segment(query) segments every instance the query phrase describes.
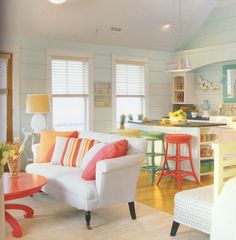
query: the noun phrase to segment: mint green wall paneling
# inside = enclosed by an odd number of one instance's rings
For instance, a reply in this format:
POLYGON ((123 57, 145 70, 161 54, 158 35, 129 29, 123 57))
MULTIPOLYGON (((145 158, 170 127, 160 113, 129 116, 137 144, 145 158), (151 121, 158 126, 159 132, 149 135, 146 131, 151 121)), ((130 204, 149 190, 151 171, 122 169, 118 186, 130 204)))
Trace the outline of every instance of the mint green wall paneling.
POLYGON ((93 57, 93 65, 95 69, 100 68, 111 69, 111 55, 100 55, 94 54, 93 57))
POLYGON ((170 90, 171 88, 172 90, 172 83, 152 83, 154 82, 150 83, 148 89, 149 87, 148 93, 149 91, 149 96, 155 96, 170 95, 172 94, 170 90))
MULTIPOLYGON (((155 71, 150 71, 149 74, 149 83, 164 83, 171 82, 171 75, 163 71, 159 71, 153 72, 155 71)), ((171 89, 170 90, 171 92, 171 89)))
POLYGON ((20 78, 23 79, 41 79, 46 81, 46 64, 42 65, 38 64, 20 64, 20 78))
POLYGON ((235 4, 227 5, 224 7, 219 7, 212 11, 212 12, 205 22, 200 28, 198 32, 191 38, 189 42, 185 44, 184 49, 188 49, 204 47, 229 43, 235 42, 236 40, 236 23, 235 25, 236 17, 236 2, 235 4))
POLYGON ((46 62, 46 54, 45 50, 39 49, 28 49, 22 48, 20 54, 20 62, 26 64, 45 64, 46 62))
POLYGON ((94 68, 94 81, 97 82, 97 81, 100 82, 111 82, 112 80, 112 73, 111 68, 109 69, 96 68, 95 70, 94 68))

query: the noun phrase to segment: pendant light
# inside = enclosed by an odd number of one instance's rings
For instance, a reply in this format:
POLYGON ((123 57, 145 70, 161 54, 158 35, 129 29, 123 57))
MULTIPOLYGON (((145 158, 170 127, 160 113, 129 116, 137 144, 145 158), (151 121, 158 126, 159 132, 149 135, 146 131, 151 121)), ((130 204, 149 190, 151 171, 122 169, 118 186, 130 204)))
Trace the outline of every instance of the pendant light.
POLYGON ((49 0, 51 3, 56 4, 62 4, 67 1, 65 0, 49 0))
MULTIPOLYGON (((179 0, 179 35, 180 36, 179 38, 181 41, 181 54, 179 58, 177 59, 172 60, 167 63, 167 66, 166 71, 169 72, 186 72, 191 70, 191 66, 188 58, 183 56, 183 50, 182 33, 182 23, 181 6, 181 0, 179 0)), ((172 0, 174 1, 176 0, 172 0)))

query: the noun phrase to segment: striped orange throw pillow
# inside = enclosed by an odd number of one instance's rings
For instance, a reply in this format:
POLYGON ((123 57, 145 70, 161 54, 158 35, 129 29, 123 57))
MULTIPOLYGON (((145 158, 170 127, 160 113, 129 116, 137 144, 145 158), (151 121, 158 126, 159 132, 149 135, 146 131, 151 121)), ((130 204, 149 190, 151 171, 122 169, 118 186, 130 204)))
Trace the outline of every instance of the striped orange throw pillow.
POLYGON ((62 166, 75 167, 80 167, 81 162, 84 156, 95 143, 95 140, 86 139, 76 138, 68 138, 65 145, 61 160, 61 164, 62 166))

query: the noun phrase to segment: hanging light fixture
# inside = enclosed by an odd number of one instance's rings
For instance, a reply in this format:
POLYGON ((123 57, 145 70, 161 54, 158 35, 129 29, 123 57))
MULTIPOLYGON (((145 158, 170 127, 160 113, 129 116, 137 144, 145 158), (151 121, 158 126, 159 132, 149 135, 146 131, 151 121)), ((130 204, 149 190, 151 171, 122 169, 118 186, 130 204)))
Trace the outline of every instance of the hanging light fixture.
POLYGON ((51 3, 56 4, 62 4, 67 1, 65 0, 49 0, 51 3))
MULTIPOLYGON (((169 72, 186 72, 191 70, 191 66, 188 58, 183 56, 183 50, 182 33, 182 23, 181 6, 181 0, 179 0, 179 36, 180 36, 179 38, 181 41, 181 53, 179 58, 177 59, 172 60, 167 63, 167 66, 166 71, 169 72)), ((174 7, 174 3, 173 1, 173 5, 174 7)), ((174 15, 174 11, 173 9, 173 13, 174 15)), ((172 0, 174 1, 176 0, 172 0)), ((173 18, 174 20, 174 17, 173 18)))

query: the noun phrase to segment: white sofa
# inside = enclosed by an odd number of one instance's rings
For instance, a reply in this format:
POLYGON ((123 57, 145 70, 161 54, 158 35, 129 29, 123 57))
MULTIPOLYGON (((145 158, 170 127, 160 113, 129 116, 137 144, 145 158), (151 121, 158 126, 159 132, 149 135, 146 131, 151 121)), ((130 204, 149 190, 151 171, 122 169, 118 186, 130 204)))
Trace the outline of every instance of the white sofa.
MULTIPOLYGON (((67 167, 59 165, 53 165, 50 163, 38 163, 34 162, 26 166, 26 172, 29 173, 41 175, 47 178, 48 182, 42 189, 44 192, 61 199, 67 203, 79 209, 85 210, 86 227, 90 229, 91 210, 105 207, 112 204, 129 203, 129 208, 132 219, 136 218, 134 202, 135 200, 135 193, 137 180, 141 163, 144 161, 147 144, 144 139, 123 137, 113 134, 107 134, 91 132, 80 132, 79 137, 82 138, 94 139, 100 142, 108 143, 123 139, 128 139, 128 150, 127 155, 119 158, 99 161, 96 166, 96 180, 88 181, 81 178, 82 169, 78 168, 67 167)), ((38 145, 34 145, 33 148, 34 159, 36 159, 38 145)))

